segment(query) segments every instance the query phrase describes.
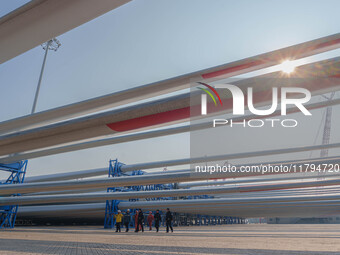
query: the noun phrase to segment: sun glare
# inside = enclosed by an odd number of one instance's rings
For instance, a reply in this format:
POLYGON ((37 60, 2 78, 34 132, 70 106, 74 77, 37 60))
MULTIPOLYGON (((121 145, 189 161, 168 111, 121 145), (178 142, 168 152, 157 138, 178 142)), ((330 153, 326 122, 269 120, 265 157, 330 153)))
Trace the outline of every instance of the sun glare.
POLYGON ((285 73, 289 74, 293 72, 295 68, 295 64, 291 61, 289 60, 284 61, 281 65, 281 70, 285 73))

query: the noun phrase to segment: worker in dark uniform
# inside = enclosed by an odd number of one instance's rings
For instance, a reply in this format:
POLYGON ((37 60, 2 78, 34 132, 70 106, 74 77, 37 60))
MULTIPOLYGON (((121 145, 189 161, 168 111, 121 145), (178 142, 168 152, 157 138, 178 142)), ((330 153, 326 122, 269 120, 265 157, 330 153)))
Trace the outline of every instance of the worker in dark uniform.
POLYGON ((130 209, 127 209, 127 210, 124 216, 124 223, 126 230, 127 233, 129 231, 130 219, 131 221, 130 209))
POLYGON ((139 210, 137 209, 136 208, 134 217, 135 221, 135 232, 138 232, 138 229, 137 231, 138 227, 138 220, 139 210))
POLYGON ((144 226, 143 228, 144 219, 144 215, 141 209, 139 209, 138 218, 137 231, 135 232, 138 232, 141 228, 142 232, 144 232, 144 226))
POLYGON ((166 219, 166 230, 167 234, 169 231, 169 227, 171 230, 172 233, 173 231, 172 222, 173 218, 172 214, 169 208, 167 208, 166 216, 165 221, 166 219))
POLYGON ((158 209, 157 211, 156 209, 156 214, 155 212, 154 217, 156 232, 159 232, 159 228, 161 220, 161 216, 158 209))

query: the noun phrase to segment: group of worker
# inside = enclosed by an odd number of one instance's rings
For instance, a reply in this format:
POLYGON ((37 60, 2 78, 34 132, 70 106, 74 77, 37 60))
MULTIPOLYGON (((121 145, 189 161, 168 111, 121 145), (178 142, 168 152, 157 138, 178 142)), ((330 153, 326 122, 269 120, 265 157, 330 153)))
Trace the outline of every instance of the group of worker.
MULTIPOLYGON (((119 212, 115 215, 116 225, 116 232, 121 232, 121 225, 124 223, 125 228, 128 233, 130 224, 131 220, 131 216, 130 211, 128 208, 124 216, 120 210, 117 211, 119 212)), ((157 232, 159 232, 160 223, 162 220, 159 210, 156 210, 156 213, 153 215, 152 211, 149 211, 149 213, 147 217, 147 222, 149 226, 149 231, 153 230, 152 229, 153 222, 155 222, 156 233, 157 232)), ((139 232, 140 231, 144 232, 144 222, 145 218, 142 209, 136 209, 134 217, 135 221, 135 232, 139 232)), ((166 232, 168 233, 170 229, 172 233, 173 231, 172 222, 173 218, 172 214, 169 208, 168 207, 166 213, 165 217, 166 227, 166 232)))

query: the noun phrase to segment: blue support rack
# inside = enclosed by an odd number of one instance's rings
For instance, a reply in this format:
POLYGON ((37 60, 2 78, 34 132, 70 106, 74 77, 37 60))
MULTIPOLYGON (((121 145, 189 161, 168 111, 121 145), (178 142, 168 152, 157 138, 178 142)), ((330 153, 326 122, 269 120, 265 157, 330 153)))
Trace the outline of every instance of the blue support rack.
MULTIPOLYGON (((114 215, 117 214, 119 201, 117 200, 107 200, 106 203, 105 215, 104 228, 108 228, 110 229, 114 228, 115 223, 115 219, 114 215)), ((121 168, 120 168, 123 164, 117 161, 119 160, 116 159, 114 160, 110 160, 109 163, 109 168, 108 177, 118 177, 122 175, 121 168)), ((107 188, 107 192, 116 192, 118 188, 113 187, 115 188, 107 188)))
MULTIPOLYGON (((157 190, 174 189, 173 184, 156 184, 152 185, 142 185, 123 187, 118 187, 108 188, 106 192, 116 192, 139 191, 146 191, 157 190)), ((119 200, 107 200, 106 203, 105 215, 104 228, 108 228, 110 229, 114 228, 115 224, 115 220, 114 215, 117 214, 119 202, 119 200)), ((137 170, 127 173, 121 173, 121 165, 125 165, 116 159, 109 161, 109 168, 108 177, 118 177, 122 175, 133 176, 139 175, 143 175, 145 173, 141 170, 137 170)), ((150 198, 146 200, 164 200, 171 199, 173 198, 150 198)), ((129 201, 138 201, 138 199, 129 199, 129 201)), ((134 219, 132 222, 134 223, 134 219)))
POLYGON ((114 215, 116 214, 118 210, 118 206, 119 202, 118 200, 107 200, 106 205, 105 213, 105 217, 104 228, 106 228, 113 229, 115 225, 115 219, 114 215))
MULTIPOLYGON (((142 185, 122 187, 116 187, 108 188, 106 192, 116 192, 139 191, 166 190, 171 190, 176 188, 174 184, 153 184, 149 185, 142 185)), ((117 214, 118 208, 120 201, 118 200, 107 200, 106 203, 105 215, 104 228, 113 229, 115 225, 115 214, 117 214)), ((109 167, 108 176, 109 178, 122 176, 123 175, 129 176, 142 175, 145 173, 141 170, 137 170, 127 173, 122 173, 121 168, 123 164, 116 159, 109 161, 109 167)), ((203 215, 198 215, 198 225, 222 224, 222 221, 220 217, 203 215)), ((204 199, 213 198, 213 196, 205 195, 199 195, 197 196, 185 196, 184 199, 204 199)), ((170 197, 160 197, 158 198, 147 198, 146 201, 155 200, 171 200, 176 198, 170 197)), ((133 217, 135 210, 131 210, 131 217, 133 217)), ((140 199, 129 199, 129 201, 137 201, 140 199)), ((131 222, 134 227, 134 218, 132 218, 131 222)))
MULTIPOLYGON (((27 165, 27 160, 19 162, 10 164, 0 164, 0 171, 4 171, 10 173, 9 177, 3 182, 0 183, 0 185, 8 185, 12 184, 23 183, 25 177, 27 165)), ((14 228, 18 207, 17 205, 9 205, 7 206, 0 206, 0 229, 10 228, 14 228)), ((21 194, 13 194, 13 196, 18 196, 21 194)))

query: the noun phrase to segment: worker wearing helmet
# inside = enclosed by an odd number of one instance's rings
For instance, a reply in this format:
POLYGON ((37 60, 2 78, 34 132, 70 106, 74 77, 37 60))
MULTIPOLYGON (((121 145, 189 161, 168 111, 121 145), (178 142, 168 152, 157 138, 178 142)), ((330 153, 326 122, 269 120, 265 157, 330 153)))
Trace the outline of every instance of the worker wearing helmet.
POLYGON ((129 227, 131 219, 130 211, 128 208, 124 216, 124 223, 126 230, 127 233, 129 231, 129 227))
POLYGON ((123 215, 119 209, 118 212, 115 216, 114 216, 116 220, 116 232, 119 232, 117 231, 121 232, 121 226, 123 218, 123 215))

